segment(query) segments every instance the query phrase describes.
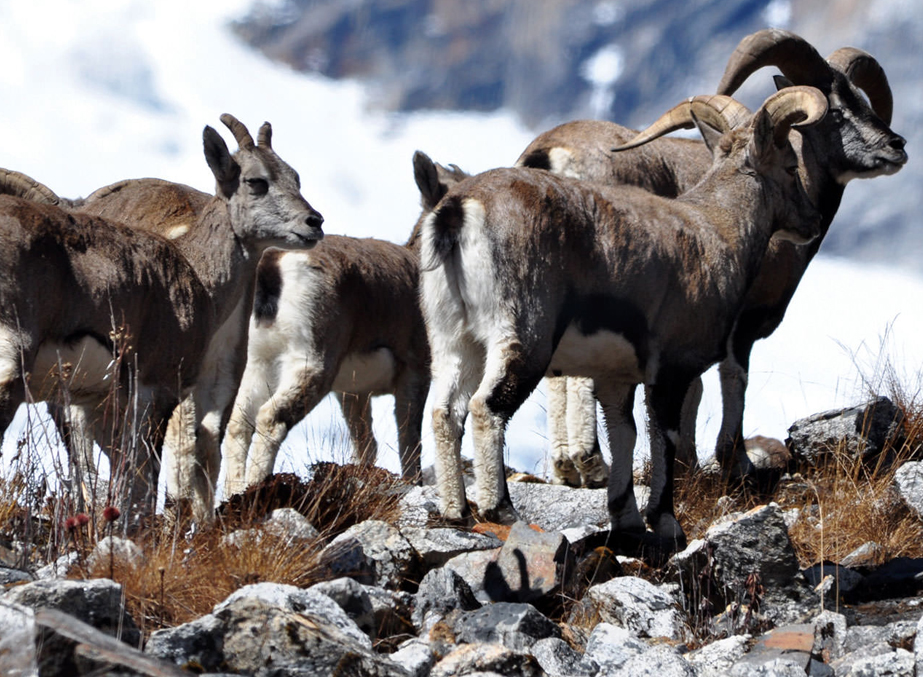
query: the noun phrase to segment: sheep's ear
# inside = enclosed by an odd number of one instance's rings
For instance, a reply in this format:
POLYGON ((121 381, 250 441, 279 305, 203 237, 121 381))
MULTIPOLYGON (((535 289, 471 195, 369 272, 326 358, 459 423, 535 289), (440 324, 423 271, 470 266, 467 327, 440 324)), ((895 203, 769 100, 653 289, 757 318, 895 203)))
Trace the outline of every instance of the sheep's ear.
POLYGON ((751 162, 754 167, 762 166, 773 159, 776 151, 775 132, 770 114, 762 107, 754 116, 752 124, 752 135, 749 145, 749 154, 751 162))
POLYGON ((782 90, 782 89, 795 86, 793 82, 784 76, 778 74, 773 76, 773 80, 777 90, 782 90))
POLYGON ((421 194, 422 206, 427 210, 432 210, 447 191, 447 187, 440 182, 437 166, 424 152, 417 150, 413 156, 414 178, 421 194))
POLYGON ((714 156, 718 141, 724 133, 696 117, 695 114, 690 112, 693 121, 701 134, 706 145, 714 156))
POLYGON ((226 144, 220 134, 210 126, 206 126, 203 131, 203 143, 205 158, 216 179, 218 189, 222 197, 228 199, 236 192, 239 183, 240 167, 231 155, 226 144))

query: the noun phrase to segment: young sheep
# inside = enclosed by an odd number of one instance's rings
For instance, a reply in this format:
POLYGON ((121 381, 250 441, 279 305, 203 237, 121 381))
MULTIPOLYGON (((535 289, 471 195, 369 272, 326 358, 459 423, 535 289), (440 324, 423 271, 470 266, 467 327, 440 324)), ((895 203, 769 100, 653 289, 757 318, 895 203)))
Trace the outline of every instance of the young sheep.
POLYGON ((449 192, 422 225, 421 271, 422 305, 433 357, 433 426, 441 510, 448 519, 469 518, 460 466, 460 449, 465 417, 471 411, 479 512, 484 519, 510 523, 518 517, 510 501, 503 471, 504 430, 508 420, 545 374, 592 376, 609 428, 613 452, 608 499, 613 534, 630 541, 645 533, 632 490, 632 456, 636 433, 632 416, 633 389, 642 382, 649 387, 653 417, 651 433, 664 450, 662 463, 655 464, 646 516, 661 546, 673 550, 686 540, 672 510, 672 469, 682 398, 690 382, 720 357, 738 309, 774 232, 802 243, 817 235, 819 218, 797 179, 797 158, 787 138, 792 124, 816 124, 826 112, 826 98, 813 87, 793 87, 771 96, 753 116, 729 97, 697 97, 670 111, 634 142, 638 144, 699 119, 727 133, 714 141, 714 165, 699 184, 677 199, 663 198, 634 187, 591 184, 525 168, 491 170, 470 179, 449 192))
MULTIPOLYGON (((225 495, 231 495, 265 478, 272 472, 280 445, 292 427, 305 416, 331 391, 337 393, 351 436, 356 462, 374 465, 378 450, 371 428, 371 396, 381 394, 394 394, 402 476, 409 481, 420 481, 420 442, 423 414, 430 381, 430 355, 418 299, 418 221, 406 246, 385 241, 328 235, 321 246, 306 252, 269 252, 260 263, 250 329, 246 370, 228 427, 225 448, 225 495), (248 452, 255 433, 249 467, 248 452)), ((432 210, 449 188, 467 176, 458 169, 444 169, 418 150, 413 159, 414 175, 420 192, 424 215, 432 210)))
MULTIPOLYGON (((65 372, 71 403, 69 420, 77 424, 84 450, 94 438, 111 457, 116 452, 111 422, 99 418, 100 404, 110 393, 105 366, 114 361, 120 365, 121 396, 134 386, 146 418, 143 449, 150 457, 139 460, 132 483, 135 500, 155 489, 166 420, 181 397, 188 396, 201 466, 216 474, 218 463, 211 458, 212 429, 220 426, 220 412, 215 412, 213 388, 227 376, 214 372, 226 322, 251 287, 260 253, 267 247, 310 247, 322 237, 322 218, 301 196, 296 173, 271 149, 271 128, 267 122, 260 130, 258 146, 238 119, 223 114, 222 121, 234 134, 240 148, 232 156, 217 131, 206 126, 204 137, 206 159, 217 181, 216 195, 209 200, 190 188, 153 180, 128 181, 102 191, 109 198, 84 201, 79 210, 66 210, 12 198, 3 236, 7 248, 0 306, 3 365, 0 369, 0 428, 5 429, 25 395, 23 378, 30 374, 34 399, 49 399, 58 381, 44 378, 50 371, 65 372), (124 225, 158 220, 182 212, 183 226, 174 240, 124 225), (61 304, 38 303, 34 294, 60 293, 61 304), (58 260, 57 270, 46 272, 45 260, 58 260), (36 275, 37 284, 22 284, 36 275)), ((38 197, 46 202, 56 202, 53 193, 38 197)))
MULTIPOLYGON (((730 96, 756 69, 776 65, 790 82, 777 79, 777 84, 815 85, 827 96, 830 113, 817 125, 800 130, 801 181, 823 215, 821 236, 805 247, 774 239, 728 343, 728 354, 719 366, 724 404, 724 415, 715 453, 725 472, 745 472, 750 468, 743 444, 743 413, 749 356, 756 341, 769 335, 778 327, 799 282, 835 216, 847 182, 854 178, 869 178, 898 171, 907 159, 904 139, 889 129, 893 98, 883 69, 868 53, 852 48, 838 49, 825 61, 805 39, 786 31, 769 28, 742 39, 729 61, 718 92, 730 96), (865 91, 868 101, 858 92, 865 91)), ((637 185, 663 196, 679 196, 700 180, 712 162, 703 142, 663 138, 628 153, 610 154, 607 149, 625 142, 636 133, 613 123, 598 121, 568 122, 538 136, 522 154, 516 164, 547 169, 566 176, 614 184, 637 185)), ((560 398, 548 401, 554 472, 559 481, 573 482, 575 466, 599 464, 595 433, 595 401, 589 394, 593 386, 582 386, 583 397, 568 396, 565 406, 560 398), (565 418, 564 405, 567 419, 581 421, 577 426, 589 432, 573 444, 552 422, 565 418)), ((686 399, 677 458, 684 467, 696 466, 695 416, 702 390, 701 381, 697 378, 686 399)), ((563 385, 548 388, 559 392, 563 385)))

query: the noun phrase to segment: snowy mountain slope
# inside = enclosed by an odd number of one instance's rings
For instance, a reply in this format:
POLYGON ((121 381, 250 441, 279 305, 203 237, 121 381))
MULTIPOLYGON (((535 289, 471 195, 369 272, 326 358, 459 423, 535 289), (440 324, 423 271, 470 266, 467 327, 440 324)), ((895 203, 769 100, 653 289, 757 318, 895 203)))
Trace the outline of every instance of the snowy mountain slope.
MULTIPOLYGON (((397 115, 368 112, 365 94, 358 85, 304 76, 274 64, 238 43, 226 27, 227 18, 241 15, 245 1, 195 3, 85 0, 0 3, 0 53, 6 66, 0 73, 0 125, 5 130, 0 165, 26 172, 66 196, 84 195, 106 183, 127 177, 158 176, 210 191, 213 183, 201 152, 201 130, 208 123, 230 137, 217 120, 221 112, 232 112, 253 129, 268 118, 274 125, 274 146, 301 174, 305 195, 326 218, 326 232, 403 241, 418 212, 418 196, 411 175, 411 156, 418 147, 438 161, 477 171, 512 162, 533 136, 507 112, 486 115, 433 113, 397 115)), ((875 379, 882 351, 914 383, 923 350, 915 341, 923 329, 923 279, 895 271, 822 258, 809 271, 780 331, 754 351, 746 432, 782 437, 793 419, 852 401, 864 395, 861 375, 875 379)), ((344 430, 336 407, 327 402, 289 436, 281 466, 298 470, 308 461, 343 457, 344 430)), ((509 431, 510 463, 521 469, 544 473, 544 393, 540 390, 514 418, 509 431)), ((397 469, 396 438, 387 397, 375 404, 376 432, 382 441, 380 464, 397 469)), ((720 417, 720 401, 711 372, 699 425, 702 452, 712 445, 720 417)), ((16 435, 11 429, 3 444, 4 458, 9 460, 16 435)), ((426 425, 424 463, 431 461, 432 439, 426 425)))

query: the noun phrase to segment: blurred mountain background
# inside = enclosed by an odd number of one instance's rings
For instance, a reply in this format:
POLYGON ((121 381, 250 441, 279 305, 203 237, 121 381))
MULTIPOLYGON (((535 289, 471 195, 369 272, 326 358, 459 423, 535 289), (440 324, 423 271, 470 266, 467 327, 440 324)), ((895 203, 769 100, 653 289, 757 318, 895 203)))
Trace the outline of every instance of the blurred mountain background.
MULTIPOLYGON (((506 108, 537 133, 564 121, 581 118, 607 119, 639 129, 684 98, 713 91, 735 46, 743 36, 769 26, 789 29, 808 39, 824 56, 843 46, 860 47, 875 56, 888 74, 896 100, 892 128, 908 139, 909 164, 896 176, 852 183, 822 249, 826 254, 923 270, 923 234, 919 225, 923 199, 919 158, 923 112, 923 5, 905 0, 659 0, 413 0, 284 0, 273 2, 258 1, 232 27, 238 36, 271 59, 299 71, 360 82, 370 94, 371 106, 382 110, 405 112, 425 110, 492 111, 506 108)), ((753 76, 737 97, 753 109, 773 90, 768 69, 753 76)), ((497 162, 511 164, 514 156, 497 162)))

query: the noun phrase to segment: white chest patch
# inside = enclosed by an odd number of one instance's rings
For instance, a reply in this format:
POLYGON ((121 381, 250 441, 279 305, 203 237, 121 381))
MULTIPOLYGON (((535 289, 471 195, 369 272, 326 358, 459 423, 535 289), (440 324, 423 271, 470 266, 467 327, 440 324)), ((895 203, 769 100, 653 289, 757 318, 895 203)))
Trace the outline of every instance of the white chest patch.
POLYGON ((604 329, 589 335, 584 335, 571 324, 565 332, 553 356, 547 373, 576 376, 597 377, 604 375, 613 378, 642 382, 644 378, 634 346, 622 335, 604 329))
POLYGON ((86 337, 78 342, 69 345, 54 343, 43 344, 36 357, 30 382, 33 396, 38 400, 53 398, 59 375, 63 376, 66 388, 70 391, 72 398, 79 399, 84 396, 97 396, 108 392, 112 385, 113 356, 110 350, 91 337, 86 337))
POLYGON ((350 354, 344 360, 333 383, 333 390, 337 392, 380 393, 388 393, 392 391, 396 365, 394 357, 389 348, 381 348, 374 351, 358 354, 350 354))

